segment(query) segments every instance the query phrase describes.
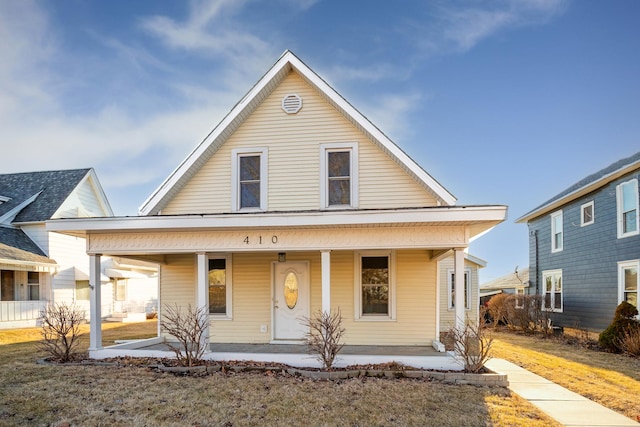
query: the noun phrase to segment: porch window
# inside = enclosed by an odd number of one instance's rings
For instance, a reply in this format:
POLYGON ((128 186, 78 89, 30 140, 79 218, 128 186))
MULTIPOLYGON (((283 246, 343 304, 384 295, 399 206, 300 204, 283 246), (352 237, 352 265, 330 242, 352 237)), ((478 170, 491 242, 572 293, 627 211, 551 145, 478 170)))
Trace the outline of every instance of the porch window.
POLYGON ((594 202, 592 201, 582 205, 580 210, 581 214, 581 226, 583 226, 590 225, 594 223, 594 202))
POLYGON ((234 211, 247 210, 266 210, 267 206, 267 148, 256 148, 254 149, 237 149, 232 152, 233 159, 232 168, 232 179, 233 183, 232 200, 234 211))
POLYGON ((551 244, 552 252, 558 252, 563 250, 563 215, 561 210, 552 214, 551 215, 551 244))
POLYGON ((627 261, 618 263, 619 267, 618 273, 619 289, 619 302, 625 301, 637 307, 638 307, 638 297, 640 286, 638 271, 640 270, 640 260, 636 260, 634 261, 627 261))
POLYGON ((90 291, 89 280, 81 280, 75 282, 76 301, 90 301, 90 291))
POLYGON ((37 301, 40 299, 40 295, 39 272, 28 272, 28 300, 33 301, 37 301))
POLYGON ((638 204, 638 182, 636 178, 627 182, 621 184, 616 187, 617 209, 618 238, 628 237, 639 233, 638 204))
POLYGON ((8 270, 2 270, 0 273, 0 300, 5 301, 15 301, 15 290, 14 275, 14 271, 8 270))
POLYGON ((543 305, 545 309, 556 312, 563 312, 562 295, 562 270, 543 271, 544 297, 543 305))
POLYGON ((115 281, 115 300, 118 301, 125 301, 127 298, 127 280, 125 279, 114 279, 115 281))
POLYGON ((360 307, 356 310, 360 318, 373 319, 389 319, 393 318, 393 292, 392 259, 391 252, 382 252, 360 253, 357 260, 359 268, 358 277, 358 294, 356 299, 359 303, 360 307))
POLYGON ((209 256, 208 265, 209 301, 209 314, 224 318, 231 318, 231 256, 209 256))
POLYGON ((321 168, 322 172, 321 191, 321 204, 323 208, 350 207, 356 207, 358 196, 358 160, 357 145, 354 143, 339 143, 335 144, 321 144, 321 168))
MULTIPOLYGON (((455 274, 453 269, 448 269, 448 309, 455 309, 455 274)), ((470 311, 471 303, 471 297, 470 280, 471 270, 467 268, 464 273, 464 293, 465 309, 470 311)))

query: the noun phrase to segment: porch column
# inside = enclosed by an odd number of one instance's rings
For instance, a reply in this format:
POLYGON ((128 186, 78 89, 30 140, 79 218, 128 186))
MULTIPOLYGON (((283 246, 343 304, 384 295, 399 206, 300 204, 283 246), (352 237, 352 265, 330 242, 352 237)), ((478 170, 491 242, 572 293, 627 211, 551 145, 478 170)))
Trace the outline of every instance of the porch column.
POLYGON ((197 278, 196 301, 196 307, 205 310, 207 320, 203 330, 203 333, 201 339, 201 345, 205 348, 205 352, 209 352, 209 303, 208 280, 208 272, 207 257, 205 253, 197 253, 197 278))
POLYGON ((458 249, 454 249, 454 277, 455 309, 455 325, 458 330, 463 330, 465 325, 465 301, 464 294, 465 296, 464 273, 464 250, 460 248, 458 249))
POLYGON ((331 251, 329 250, 321 251, 321 256, 322 296, 322 311, 326 313, 330 313, 331 309, 330 291, 330 287, 331 283, 330 277, 331 269, 330 271, 331 251))
POLYGON ((101 317, 101 254, 90 255, 90 278, 90 341, 89 350, 97 350, 102 348, 101 317))

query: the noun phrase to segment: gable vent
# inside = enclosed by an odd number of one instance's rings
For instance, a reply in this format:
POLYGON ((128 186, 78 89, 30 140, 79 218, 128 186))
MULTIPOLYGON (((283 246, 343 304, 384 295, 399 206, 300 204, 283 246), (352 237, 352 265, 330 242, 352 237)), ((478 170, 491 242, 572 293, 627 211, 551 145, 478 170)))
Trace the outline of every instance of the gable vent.
POLYGON ((282 109, 288 114, 295 114, 301 110, 302 106, 302 101, 301 97, 296 94, 289 94, 284 97, 282 101, 282 109))

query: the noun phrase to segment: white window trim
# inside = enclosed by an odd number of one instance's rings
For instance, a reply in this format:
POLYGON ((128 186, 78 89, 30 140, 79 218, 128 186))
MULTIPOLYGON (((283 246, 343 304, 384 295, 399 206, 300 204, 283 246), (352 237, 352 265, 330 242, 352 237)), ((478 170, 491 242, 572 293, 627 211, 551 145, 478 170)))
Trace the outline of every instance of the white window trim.
POLYGON ((515 299, 515 308, 518 309, 523 309, 524 307, 524 301, 525 291, 524 287, 517 287, 514 289, 515 299))
POLYGON ((550 215, 551 221, 551 253, 560 252, 563 250, 564 233, 563 228, 563 214, 562 210, 555 212, 550 215), (556 223, 555 218, 560 217, 560 227, 561 227, 560 231, 561 235, 560 244, 557 248, 556 246, 555 237, 558 231, 555 226, 556 223))
POLYGON ((640 202, 640 197, 638 194, 638 179, 633 179, 616 185, 617 222, 617 238, 623 238, 640 234, 640 210, 639 206, 640 202), (624 233, 623 222, 623 196, 622 187, 628 184, 634 185, 634 193, 636 196, 636 204, 635 208, 636 212, 636 227, 635 231, 624 233))
POLYGON ((346 142, 344 143, 329 143, 320 145, 320 169, 321 173, 320 190, 320 199, 321 209, 334 209, 357 208, 359 203, 359 195, 358 191, 359 187, 358 179, 359 175, 358 170, 358 144, 355 142, 346 142), (339 205, 329 206, 328 187, 328 153, 350 151, 350 203, 349 205, 339 205))
POLYGON ((558 269, 554 270, 547 270, 542 272, 542 303, 544 309, 553 312, 562 313, 564 308, 563 297, 565 285, 563 275, 562 269, 558 269), (546 295, 546 276, 554 276, 559 275, 562 281, 561 285, 560 298, 560 308, 558 309, 554 308, 555 304, 555 291, 551 292, 551 307, 546 307, 545 299, 546 295))
MULTIPOLYGON (((466 267, 464 270, 465 274, 467 277, 466 284, 465 284, 467 296, 465 303, 465 310, 470 312, 472 307, 471 300, 472 299, 471 292, 472 289, 471 284, 472 274, 471 268, 466 267)), ((447 287, 448 309, 454 312, 455 308, 453 305, 452 292, 452 276, 456 270, 453 269, 447 269, 447 287)))
POLYGON ((590 201, 590 202, 582 204, 580 208, 580 210, 581 226, 585 226, 593 224, 595 221, 595 210, 594 201, 590 201), (585 208, 589 207, 590 205, 591 209, 592 216, 590 221, 585 221, 584 212, 585 208))
POLYGON ((395 250, 368 250, 366 251, 356 251, 354 254, 355 275, 354 280, 354 316, 356 321, 396 321, 396 277, 395 273, 396 269, 396 255, 395 250), (362 268, 361 258, 370 256, 389 256, 389 311, 388 315, 362 315, 362 292, 361 288, 362 268))
POLYGON ((253 147, 251 148, 240 148, 232 150, 232 162, 231 166, 232 184, 231 199, 233 212, 237 212, 266 211, 268 206, 267 200, 268 194, 268 148, 264 147, 253 147), (249 156, 252 155, 260 155, 260 208, 240 208, 241 201, 240 192, 239 165, 240 157, 249 156))
POLYGON ((205 264, 207 279, 207 293, 208 291, 208 276, 209 260, 220 259, 225 259, 226 299, 226 314, 208 313, 211 320, 233 320, 232 305, 232 289, 233 285, 232 268, 232 254, 228 253, 216 253, 214 254, 208 254, 206 263, 205 264))
MULTIPOLYGON (((640 283, 640 265, 640 260, 630 260, 618 262, 618 305, 624 300, 624 276, 623 272, 625 268, 634 267, 638 270, 638 280, 640 283)), ((637 293, 640 301, 640 284, 638 283, 637 293)))

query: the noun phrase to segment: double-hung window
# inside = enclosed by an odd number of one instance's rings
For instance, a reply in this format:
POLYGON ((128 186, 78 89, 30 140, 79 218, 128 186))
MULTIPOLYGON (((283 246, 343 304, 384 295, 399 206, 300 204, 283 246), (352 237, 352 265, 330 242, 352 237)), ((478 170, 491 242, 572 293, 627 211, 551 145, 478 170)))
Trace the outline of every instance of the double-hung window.
POLYGON ((231 319, 232 276, 231 271, 231 255, 209 255, 208 262, 209 305, 209 314, 221 318, 231 319))
POLYGON ((634 179, 620 184, 616 187, 617 209, 618 238, 621 238, 633 235, 637 235, 639 232, 638 203, 638 180, 634 179))
POLYGON ((594 202, 590 200, 590 202, 583 204, 580 209, 581 217, 581 226, 584 226, 593 224, 595 219, 594 216, 595 212, 594 211, 594 202))
POLYGON ((543 271, 544 309, 552 311, 559 312, 563 312, 562 289, 562 270, 552 270, 548 271, 543 271))
MULTIPOLYGON (((448 309, 455 309, 455 274, 453 269, 448 269, 448 309)), ((471 296, 470 283, 471 269, 465 269, 464 276, 464 293, 465 309, 469 310, 471 306, 471 296)))
POLYGON ((28 272, 28 300, 32 301, 36 301, 40 299, 40 293, 39 272, 28 272))
POLYGON ((558 252, 563 250, 563 215, 561 210, 552 214, 551 215, 551 252, 558 252))
POLYGON ((393 274, 393 257, 391 251, 374 251, 360 253, 356 255, 356 260, 358 267, 356 281, 356 302, 358 306, 356 309, 357 317, 361 319, 391 319, 394 317, 393 274))
POLYGON ((638 299, 640 289, 640 285, 638 272, 640 268, 640 260, 636 260, 632 261, 618 262, 619 299, 619 302, 625 301, 639 308, 638 299))
POLYGON ((251 148, 247 149, 234 149, 232 152, 232 206, 234 211, 250 210, 259 211, 265 211, 267 208, 267 162, 268 152, 267 148, 251 148))
POLYGON ((353 143, 337 143, 333 144, 321 144, 321 204, 322 208, 350 208, 357 207, 358 201, 358 155, 357 144, 353 143))

